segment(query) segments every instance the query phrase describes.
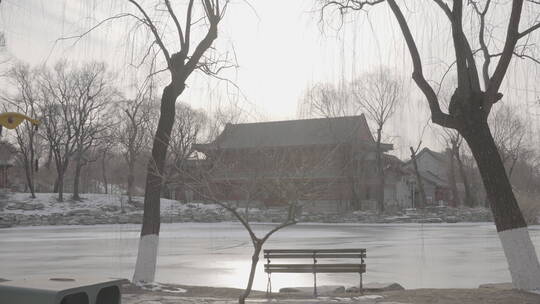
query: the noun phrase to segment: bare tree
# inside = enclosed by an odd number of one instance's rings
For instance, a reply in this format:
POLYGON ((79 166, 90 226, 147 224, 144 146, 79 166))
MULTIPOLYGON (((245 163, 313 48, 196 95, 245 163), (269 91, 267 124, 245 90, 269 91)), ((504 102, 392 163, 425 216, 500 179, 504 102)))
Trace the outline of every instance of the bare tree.
POLYGON ((443 135, 444 143, 449 153, 449 173, 452 191, 455 199, 459 199, 459 196, 456 196, 458 191, 453 188, 457 188, 454 170, 454 166, 458 168, 459 175, 463 184, 465 193, 464 202, 467 207, 475 207, 475 199, 472 193, 471 186, 471 178, 468 173, 463 160, 463 138, 456 130, 448 129, 443 129, 443 135))
POLYGON ((112 78, 107 73, 106 66, 102 63, 93 62, 85 65, 74 71, 75 82, 74 85, 74 98, 72 102, 69 119, 73 125, 75 146, 73 152, 73 156, 75 160, 75 170, 73 184, 73 199, 80 200, 79 187, 80 182, 81 170, 88 162, 97 160, 86 157, 90 151, 105 135, 105 130, 110 127, 110 117, 112 113, 106 109, 113 102, 116 94, 116 90, 112 85, 112 78))
POLYGON ((336 161, 343 151, 344 147, 340 144, 330 147, 317 149, 318 154, 310 148, 293 148, 259 147, 247 149, 239 155, 231 151, 214 147, 204 151, 207 157, 204 161, 198 174, 189 171, 183 172, 187 176, 196 177, 187 185, 203 199, 207 200, 219 205, 234 215, 249 234, 253 246, 252 261, 246 288, 239 299, 239 303, 243 304, 251 291, 259 258, 264 244, 274 233, 297 222, 298 213, 301 208, 301 201, 311 200, 328 192, 331 182, 322 184, 316 180, 330 166, 340 166, 349 167, 348 163, 336 161), (261 237, 256 235, 250 223, 250 214, 252 208, 267 204, 287 207, 287 212, 281 222, 261 237))
MULTIPOLYGON (((35 74, 28 65, 20 64, 12 68, 8 74, 12 82, 16 88, 15 96, 8 98, 9 108, 14 108, 15 111, 31 117, 37 117, 39 112, 39 94, 35 74)), ((41 139, 38 135, 38 131, 33 124, 27 122, 23 125, 15 129, 15 133, 17 142, 17 149, 24 169, 27 187, 30 191, 32 198, 35 198, 34 176, 38 168, 38 162, 40 151, 42 147, 41 143, 41 139)))
POLYGON ((244 116, 245 112, 238 105, 233 103, 226 106, 221 106, 215 111, 206 113, 207 119, 201 138, 199 142, 210 142, 216 138, 223 130, 227 124, 232 124, 239 123, 245 120, 244 116))
POLYGON ((387 70, 381 68, 377 72, 373 73, 367 74, 355 80, 351 85, 352 95, 353 101, 358 107, 375 125, 376 130, 375 143, 375 149, 378 184, 376 197, 379 212, 383 213, 385 209, 384 202, 384 194, 385 180, 383 159, 382 138, 384 127, 395 111, 398 103, 402 97, 402 86, 400 81, 387 70))
POLYGON ((465 204, 470 207, 474 207, 475 203, 475 200, 471 190, 471 185, 462 157, 463 154, 461 153, 462 139, 461 137, 456 137, 451 140, 451 145, 453 153, 454 158, 456 159, 461 178, 464 186, 465 196, 465 204))
POLYGON ((503 105, 494 109, 492 114, 489 118, 488 122, 491 128, 493 136, 503 163, 507 169, 507 173, 510 179, 516 163, 524 146, 525 126, 522 120, 515 111, 515 109, 508 105, 503 105))
MULTIPOLYGON (((375 161, 377 176, 376 198, 378 211, 384 213, 384 194, 385 182, 382 140, 384 126, 395 112, 397 104, 401 98, 403 89, 400 81, 385 68, 379 68, 377 72, 364 74, 352 82, 337 87, 330 84, 317 84, 306 91, 304 96, 299 103, 299 113, 301 117, 337 117, 351 115, 365 114, 370 121, 375 125, 375 161)), ((353 195, 357 197, 358 189, 353 188, 353 195)))
POLYGON ((462 205, 462 204, 458 189, 457 184, 455 165, 455 161, 454 157, 453 152, 450 148, 446 148, 445 152, 448 160, 448 164, 447 173, 449 184, 452 194, 453 206, 458 207, 462 205))
POLYGON ((303 97, 300 101, 298 107, 299 116, 303 118, 314 117, 337 117, 357 114, 358 108, 353 105, 350 94, 346 88, 340 88, 328 83, 320 83, 314 85, 305 92, 303 97))
POLYGON ((166 67, 170 75, 170 82, 164 88, 161 96, 160 115, 153 142, 151 157, 148 164, 146 180, 143 221, 136 266, 133 281, 144 281, 149 282, 154 280, 160 227, 160 198, 164 174, 164 168, 170 136, 175 119, 175 104, 178 97, 182 94, 186 87, 186 81, 195 70, 200 70, 205 73, 214 75, 228 65, 221 60, 205 56, 218 35, 218 24, 223 19, 229 0, 201 0, 199 5, 195 0, 189 0, 185 13, 185 20, 181 23, 178 13, 169 0, 164 1, 153 7, 155 14, 151 15, 151 11, 144 7, 140 1, 128 0, 136 9, 138 13, 135 19, 153 35, 153 41, 149 42, 149 51, 156 46, 165 59, 166 67), (168 30, 166 26, 171 19, 174 23, 175 33, 179 43, 179 50, 174 50, 164 41, 162 33, 168 30), (204 36, 197 41, 191 33, 202 33, 194 30, 194 24, 203 26, 204 36), (194 16, 195 12, 200 12, 202 16, 194 16))
POLYGON ((466 7, 477 21, 478 27, 471 29, 465 29, 463 23, 464 5, 462 0, 455 0, 449 5, 445 0, 434 0, 432 4, 446 16, 451 28, 455 59, 452 70, 457 76, 457 87, 453 93, 447 113, 442 111, 437 94, 424 75, 422 59, 408 22, 396 0, 347 0, 331 1, 323 0, 323 7, 337 7, 342 14, 352 11, 363 10, 383 3, 388 5, 398 24, 407 45, 413 65, 412 78, 425 96, 431 112, 432 121, 444 127, 457 130, 467 142, 477 163, 490 203, 496 226, 508 263, 514 287, 527 290, 540 289, 540 265, 529 235, 526 222, 519 208, 503 163, 490 129, 488 122, 488 117, 494 104, 502 99, 501 86, 513 57, 537 60, 529 52, 528 42, 532 35, 540 26, 538 19, 534 17, 528 21, 524 18, 524 6, 529 6, 531 12, 537 11, 538 1, 514 0, 506 5, 495 5, 492 0, 481 1, 468 1, 466 7), (505 34, 501 37, 489 30, 486 21, 488 17, 501 11, 510 13, 505 34), (479 50, 473 50, 472 45, 479 45, 479 50), (481 56, 474 56, 479 52, 481 56))
POLYGON ((416 178, 417 186, 420 193, 420 205, 417 207, 421 209, 425 207, 427 203, 427 201, 422 178, 420 172, 418 168, 417 158, 417 154, 421 145, 421 141, 420 141, 415 150, 412 146, 410 147, 409 147, 411 154, 411 161, 412 161, 415 174, 416 178))
MULTIPOLYGON (((457 184, 455 171, 455 167, 457 167, 464 189, 464 202, 466 206, 471 207, 475 206, 475 199, 471 191, 472 186, 471 181, 472 177, 468 175, 463 160, 463 153, 464 147, 463 142, 463 138, 457 130, 448 128, 440 128, 441 132, 442 143, 446 148, 449 155, 449 165, 448 172, 450 185, 456 205, 458 205, 457 200, 460 200, 457 188, 457 184)), ((438 96, 441 103, 444 107, 448 108, 450 104, 452 93, 449 88, 457 85, 457 80, 453 79, 449 83, 449 85, 444 87, 439 87, 438 96)), ((444 78, 441 82, 441 85, 444 81, 444 78)))
POLYGON ((48 143, 51 156, 54 160, 56 168, 57 178, 56 184, 58 193, 58 200, 63 202, 64 184, 64 177, 68 167, 71 158, 76 147, 76 132, 72 120, 73 102, 76 96, 75 89, 75 79, 66 62, 61 62, 56 64, 52 72, 44 67, 39 76, 40 97, 42 98, 42 103, 40 106, 40 111, 43 116, 43 122, 44 136, 48 143))
POLYGON ((185 161, 194 153, 193 146, 200 138, 202 132, 207 123, 207 117, 203 112, 192 109, 188 104, 180 103, 176 109, 176 115, 178 118, 171 133, 168 162, 170 170, 168 170, 166 179, 168 183, 176 183, 176 180, 183 180, 181 176, 185 161))
POLYGON ((151 87, 146 87, 140 88, 133 100, 127 100, 121 103, 121 119, 116 137, 120 146, 121 153, 127 165, 127 191, 128 201, 130 204, 133 200, 135 176, 134 174, 135 166, 144 151, 148 149, 151 139, 151 128, 149 124, 153 107, 152 101, 153 99, 153 91, 151 87))
POLYGON ((65 62, 59 62, 51 70, 44 66, 38 76, 39 96, 42 101, 39 106, 44 122, 44 136, 48 143, 51 157, 55 160, 57 176, 57 190, 59 194, 59 201, 63 200, 65 174, 73 157, 75 161, 75 169, 73 189, 73 199, 79 199, 79 185, 81 169, 89 161, 84 159, 90 148, 94 147, 102 133, 107 126, 103 121, 108 114, 105 110, 105 106, 110 102, 115 93, 106 74, 105 66, 100 63, 92 63, 86 64, 81 67, 65 62))
MULTIPOLYGON (((108 168, 107 164, 115 154, 115 150, 119 147, 119 141, 117 140, 116 131, 119 127, 119 122, 118 122, 111 118, 109 124, 109 128, 105 129, 95 149, 96 157, 100 159, 101 175, 101 180, 98 184, 102 185, 98 187, 99 191, 103 191, 103 193, 108 194, 109 192, 109 179, 108 168)), ((118 114, 117 110, 112 113, 118 114)))

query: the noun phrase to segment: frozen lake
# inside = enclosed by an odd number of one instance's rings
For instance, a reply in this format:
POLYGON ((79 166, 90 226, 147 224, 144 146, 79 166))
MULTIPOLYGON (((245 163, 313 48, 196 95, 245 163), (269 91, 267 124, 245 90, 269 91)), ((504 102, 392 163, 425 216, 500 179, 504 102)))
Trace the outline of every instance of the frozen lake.
MULTIPOLYGON (((264 248, 367 248, 367 271, 364 282, 397 282, 408 288, 439 287, 476 287, 480 284, 491 282, 506 282, 510 280, 504 256, 493 224, 376 224, 354 225, 322 224, 302 224, 286 228, 272 236, 264 248)), ((130 278, 135 260, 140 225, 100 225, 96 226, 26 227, 0 229, 0 278, 14 279, 32 275, 103 275, 130 278)), ((252 249, 248 235, 238 223, 179 223, 175 224, 162 224, 157 281, 194 285, 233 287, 244 288, 247 277, 252 249)), ((274 274, 271 279, 274 290, 286 286, 312 286, 312 274, 274 274)), ((358 276, 345 274, 320 274, 318 278, 318 285, 340 284, 349 286, 358 284, 358 276)), ((261 257, 253 289, 265 290, 267 277, 263 270, 264 261, 261 257)), ((540 246, 540 226, 534 226, 529 228, 538 253, 540 246)), ((255 227, 259 236, 272 226, 258 223, 255 227)))

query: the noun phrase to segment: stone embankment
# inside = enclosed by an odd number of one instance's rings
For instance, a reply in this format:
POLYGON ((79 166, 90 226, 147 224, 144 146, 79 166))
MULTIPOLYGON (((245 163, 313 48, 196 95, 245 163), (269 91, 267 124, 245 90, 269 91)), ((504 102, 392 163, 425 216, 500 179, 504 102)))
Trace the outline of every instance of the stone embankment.
MULTIPOLYGON (((73 201, 57 202, 51 195, 34 199, 25 198, 21 199, 21 194, 5 196, 0 202, 0 228, 15 226, 64 225, 124 224, 138 224, 142 222, 142 198, 129 204, 121 198, 115 198, 92 195, 82 201, 73 201)), ((335 213, 323 213, 303 212, 298 216, 299 222, 324 223, 445 223, 468 222, 484 222, 493 220, 490 211, 483 208, 457 208, 433 207, 421 211, 415 210, 408 210, 380 215, 372 211, 358 211, 339 214, 335 213)), ((162 223, 191 222, 212 222, 237 221, 231 213, 216 205, 190 203, 186 204, 177 201, 163 200, 162 205, 162 223)), ((270 208, 268 209, 251 209, 249 219, 253 222, 282 222, 287 216, 287 209, 270 208)))

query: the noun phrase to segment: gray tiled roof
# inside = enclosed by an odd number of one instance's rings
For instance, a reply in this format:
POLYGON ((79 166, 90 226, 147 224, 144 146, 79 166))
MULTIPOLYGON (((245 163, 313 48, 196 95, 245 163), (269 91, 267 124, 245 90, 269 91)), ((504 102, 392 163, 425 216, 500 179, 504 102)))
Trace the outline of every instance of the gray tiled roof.
POLYGON ((430 171, 421 171, 420 174, 422 178, 438 186, 443 187, 448 187, 448 182, 444 179, 430 171))
POLYGON ((288 146, 335 144, 353 142, 361 142, 370 144, 375 143, 368 126, 364 114, 357 116, 281 121, 237 124, 228 124, 216 140, 206 147, 229 148, 279 147, 288 146))
MULTIPOLYGON (((440 162, 446 165, 446 164, 448 161, 448 156, 443 152, 437 152, 430 149, 426 147, 424 147, 420 152, 416 153, 416 158, 419 159, 421 158, 424 153, 427 153, 432 155, 433 157, 434 158, 440 162)), ((404 164, 405 166, 410 164, 412 160, 413 159, 408 159, 404 164)))

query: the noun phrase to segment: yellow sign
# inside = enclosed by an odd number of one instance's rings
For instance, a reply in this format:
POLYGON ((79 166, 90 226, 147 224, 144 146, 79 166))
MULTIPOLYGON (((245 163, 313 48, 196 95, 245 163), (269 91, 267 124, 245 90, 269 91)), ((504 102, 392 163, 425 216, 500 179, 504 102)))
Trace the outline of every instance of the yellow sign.
POLYGON ((0 113, 0 124, 1 125, 9 129, 13 129, 17 127, 19 125, 25 120, 29 121, 33 124, 37 126, 41 122, 38 120, 36 120, 22 114, 13 112, 8 112, 4 113, 0 113))

